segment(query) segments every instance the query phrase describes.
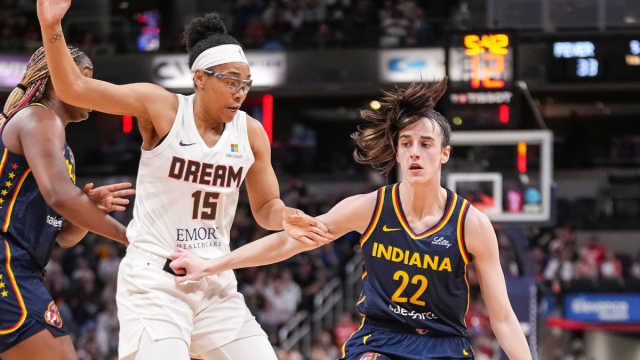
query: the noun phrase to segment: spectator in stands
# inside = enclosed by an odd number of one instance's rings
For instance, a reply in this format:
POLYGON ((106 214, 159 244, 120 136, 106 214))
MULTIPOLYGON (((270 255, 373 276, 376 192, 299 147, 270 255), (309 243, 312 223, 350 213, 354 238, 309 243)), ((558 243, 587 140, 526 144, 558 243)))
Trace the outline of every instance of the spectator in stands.
POLYGON ((299 286, 293 281, 291 273, 288 269, 282 269, 276 277, 269 279, 263 293, 266 303, 265 310, 259 316, 261 323, 267 331, 274 330, 293 317, 301 300, 301 291, 299 286))
MULTIPOLYGON (((331 334, 327 330, 323 330, 318 336, 314 344, 323 349, 324 355, 326 359, 331 359, 331 360, 339 358, 339 353, 338 349, 334 343, 333 344, 333 339, 331 334)), ((313 358, 313 353, 312 356, 313 358)))
POLYGON ((579 254, 579 258, 575 266, 575 275, 576 279, 590 280, 595 281, 598 279, 599 273, 599 268, 595 261, 594 257, 590 255, 589 249, 585 248, 581 248, 579 254))
POLYGON ((347 341, 351 334, 357 330, 359 326, 359 324, 353 321, 353 318, 351 313, 346 312, 341 314, 337 323, 333 330, 334 336, 335 345, 341 348, 346 341, 347 341))
POLYGON ((548 262, 544 274, 545 280, 559 280, 566 283, 570 282, 574 276, 574 265, 571 259, 572 254, 570 250, 566 248, 559 248, 548 262))
POLYGON ((600 269, 601 275, 603 279, 622 280, 622 265, 619 259, 615 256, 613 252, 607 250, 605 252, 604 259, 601 264, 600 269))
POLYGON ((636 280, 640 280, 640 253, 638 253, 634 261, 631 266, 630 271, 630 276, 636 280))
POLYGON ((336 359, 336 357, 330 358, 332 357, 329 357, 325 348, 318 344, 314 344, 312 347, 310 360, 331 360, 336 359))
POLYGON ((587 256, 590 258, 591 262, 597 266, 600 266, 605 256, 605 248, 600 245, 598 237, 594 235, 589 238, 589 242, 586 248, 587 250, 587 256))
POLYGON ((97 269, 97 274, 100 280, 104 283, 108 283, 113 282, 116 280, 120 259, 114 246, 110 244, 102 244, 98 249, 99 253, 99 257, 97 269))
POLYGON ((294 278, 297 284, 301 287, 302 293, 302 307, 306 310, 311 311, 313 308, 313 299, 316 294, 321 291, 326 282, 326 270, 321 267, 319 267, 312 261, 311 256, 305 255, 298 256, 297 261, 297 266, 294 274, 294 278))

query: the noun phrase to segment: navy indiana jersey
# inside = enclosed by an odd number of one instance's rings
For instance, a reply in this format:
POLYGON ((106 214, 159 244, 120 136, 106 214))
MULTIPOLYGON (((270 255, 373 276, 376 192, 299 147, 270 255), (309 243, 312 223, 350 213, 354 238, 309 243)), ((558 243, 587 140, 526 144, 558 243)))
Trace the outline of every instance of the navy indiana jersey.
POLYGON ((404 214, 400 200, 398 183, 379 189, 375 210, 369 225, 361 238, 361 246, 365 261, 363 276, 363 293, 357 304, 358 311, 366 316, 368 321, 416 330, 435 335, 467 336, 465 318, 469 302, 469 286, 467 276, 467 267, 469 260, 463 237, 465 216, 469 206, 469 202, 448 189, 445 210, 442 217, 434 226, 419 234, 412 230, 404 214))
MULTIPOLYGON (((0 132, 0 221, 1 233, 8 234, 10 239, 14 241, 31 255, 32 259, 40 268, 44 268, 47 263, 57 235, 62 226, 64 218, 47 205, 32 174, 25 157, 9 151, 4 144, 1 136, 7 122, 0 132)), ((72 151, 65 141, 64 157, 71 181, 75 184, 75 163, 72 151)), ((38 102, 30 105, 46 107, 38 102)))

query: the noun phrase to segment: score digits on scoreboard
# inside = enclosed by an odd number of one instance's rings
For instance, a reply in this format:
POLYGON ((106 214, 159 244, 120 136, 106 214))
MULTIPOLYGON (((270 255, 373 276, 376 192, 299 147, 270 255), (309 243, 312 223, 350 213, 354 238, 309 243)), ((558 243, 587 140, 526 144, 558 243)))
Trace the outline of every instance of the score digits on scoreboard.
POLYGON ((449 48, 448 73, 453 86, 461 89, 488 90, 502 90, 510 87, 513 76, 513 49, 511 45, 512 39, 507 33, 468 33, 454 35, 451 40, 451 47, 449 48))
POLYGON ((465 54, 469 56, 471 61, 470 74, 470 86, 475 89, 479 88, 496 89, 504 88, 505 84, 504 80, 505 66, 505 55, 509 54, 509 37, 505 34, 484 34, 480 35, 472 34, 464 35, 465 54))

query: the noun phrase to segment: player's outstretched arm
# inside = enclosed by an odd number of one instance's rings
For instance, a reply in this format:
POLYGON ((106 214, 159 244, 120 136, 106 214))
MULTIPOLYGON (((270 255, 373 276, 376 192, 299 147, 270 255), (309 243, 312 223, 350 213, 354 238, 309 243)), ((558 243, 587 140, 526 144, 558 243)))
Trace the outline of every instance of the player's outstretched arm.
MULTIPOLYGON (((275 263, 289 258, 301 252, 313 249, 319 246, 292 239, 286 232, 278 232, 256 240, 233 251, 229 254, 212 260, 205 260, 183 249, 178 249, 171 256, 172 261, 171 266, 176 273, 187 273, 182 277, 175 277, 178 283, 190 280, 198 280, 206 276, 216 274, 227 270, 265 265, 275 263)), ((326 224, 334 239, 341 236, 350 231, 364 231, 370 219, 376 201, 375 192, 370 194, 356 195, 343 200, 334 206, 329 212, 318 217, 319 221, 326 224)))
POLYGON ((528 360, 532 358, 528 344, 518 320, 514 313, 508 297, 504 276, 501 268, 496 235, 487 216, 471 206, 466 220, 464 234, 467 247, 473 257, 474 268, 480 285, 482 296, 488 310, 492 328, 502 348, 511 360, 528 360))
POLYGON ((311 245, 321 245, 333 240, 324 224, 299 210, 287 207, 280 198, 279 184, 271 163, 271 150, 268 138, 261 124, 251 117, 247 117, 247 125, 251 149, 254 155, 254 163, 249 170, 246 177, 246 184, 252 213, 257 223, 262 227, 269 230, 284 230, 295 239, 311 245))
POLYGON ((37 0, 37 9, 49 71, 58 97, 66 103, 76 106, 112 114, 136 116, 143 123, 140 127, 145 143, 149 142, 152 135, 143 131, 151 124, 161 138, 170 128, 170 122, 178 107, 178 101, 176 96, 159 86, 147 83, 117 85, 83 76, 69 53, 62 31, 61 20, 71 4, 71 0, 37 0))

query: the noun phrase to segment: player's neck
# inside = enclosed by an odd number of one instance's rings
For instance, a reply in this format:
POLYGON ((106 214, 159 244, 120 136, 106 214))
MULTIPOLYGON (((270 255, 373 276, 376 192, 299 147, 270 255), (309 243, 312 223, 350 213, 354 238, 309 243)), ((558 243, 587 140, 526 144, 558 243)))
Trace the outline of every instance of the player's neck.
POLYGON ((401 182, 399 186, 400 188, 400 199, 405 215, 410 219, 420 220, 438 213, 442 212, 446 205, 447 193, 445 189, 440 186, 439 178, 432 181, 419 184, 415 183, 401 182))
POLYGON ((49 109, 55 113, 65 126, 71 122, 65 108, 60 100, 56 97, 48 97, 42 99, 38 102, 44 105, 49 109))
POLYGON ((195 124, 197 129, 204 138, 205 133, 206 134, 213 131, 219 135, 221 135, 225 127, 225 123, 218 118, 216 114, 212 115, 208 114, 204 107, 204 104, 201 103, 200 97, 196 95, 194 101, 193 109, 194 117, 195 124))

